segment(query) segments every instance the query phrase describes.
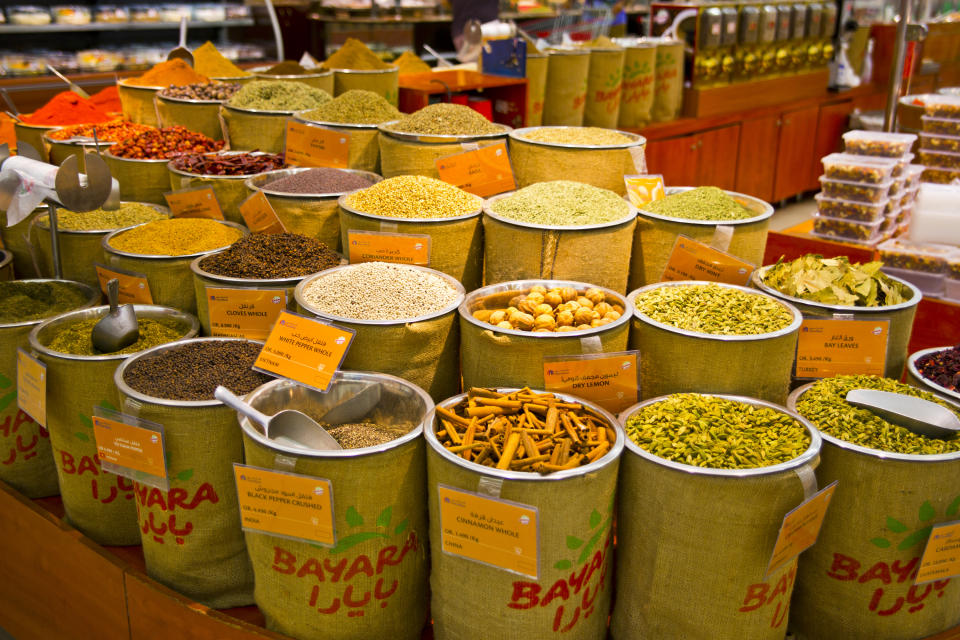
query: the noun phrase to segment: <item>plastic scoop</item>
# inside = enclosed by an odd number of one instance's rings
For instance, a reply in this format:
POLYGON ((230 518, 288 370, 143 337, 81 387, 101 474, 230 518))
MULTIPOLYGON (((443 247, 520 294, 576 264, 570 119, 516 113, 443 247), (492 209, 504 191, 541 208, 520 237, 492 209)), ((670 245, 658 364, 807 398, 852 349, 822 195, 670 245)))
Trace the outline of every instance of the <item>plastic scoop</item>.
POLYGON ((318 423, 302 412, 293 410, 283 410, 269 417, 257 410, 223 386, 217 386, 214 396, 219 400, 263 427, 265 437, 285 445, 314 450, 341 450, 339 443, 318 423))
POLYGON ((179 46, 170 51, 167 56, 167 60, 181 59, 185 61, 190 67, 194 67, 194 58, 192 52, 186 47, 187 35, 187 20, 186 16, 181 16, 179 31, 179 46))
POLYGON ((139 330, 137 318, 133 306, 128 304, 118 307, 119 279, 111 279, 107 284, 107 293, 110 306, 110 312, 98 321, 92 330, 91 339, 94 346, 98 351, 105 353, 113 353, 133 344, 139 339, 139 330))
POLYGON ((885 420, 904 427, 920 435, 932 438, 949 438, 960 432, 960 419, 948 408, 922 398, 884 391, 861 389, 855 389, 847 393, 846 400, 855 406, 869 410, 885 420))

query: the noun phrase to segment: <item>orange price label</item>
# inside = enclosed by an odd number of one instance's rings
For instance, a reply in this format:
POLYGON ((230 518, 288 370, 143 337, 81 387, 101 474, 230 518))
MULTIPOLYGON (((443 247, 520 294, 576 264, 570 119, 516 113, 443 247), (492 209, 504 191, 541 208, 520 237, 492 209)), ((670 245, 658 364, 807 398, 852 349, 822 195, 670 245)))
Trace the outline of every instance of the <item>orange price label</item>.
POLYGON ((107 296, 107 283, 112 279, 117 279, 119 283, 118 301, 122 304, 132 303, 137 304, 154 304, 148 280, 145 274, 110 268, 94 263, 102 293, 107 296))
POLYGON ((163 194, 171 212, 172 217, 191 218, 206 218, 218 220, 224 220, 224 216, 214 190, 210 185, 205 187, 189 188, 168 192, 163 194))
POLYGON ((252 233, 273 234, 285 233, 287 231, 263 191, 257 191, 238 206, 241 215, 252 233))
POLYGON ((458 556, 536 579, 539 573, 539 550, 538 511, 536 507, 511 502, 439 485, 438 490, 441 525, 441 546, 444 553, 458 556))
POLYGON ((544 382, 546 391, 565 393, 578 396, 595 403, 612 413, 616 414, 638 402, 639 378, 639 351, 626 351, 613 353, 587 354, 580 356, 565 356, 545 357, 543 362, 544 382))
POLYGON ((334 546, 336 542, 332 486, 329 480, 301 475, 264 469, 235 463, 234 471, 238 494, 242 529, 315 543, 325 546, 334 546))
POLYGON ((516 189, 516 184, 505 142, 500 142, 495 144, 436 159, 435 164, 441 180, 481 197, 488 197, 516 189))
POLYGON ((285 377, 325 392, 343 360, 355 334, 352 330, 342 328, 286 311, 281 311, 253 367, 270 375, 285 377))
POLYGON ((653 201, 661 199, 665 197, 665 189, 663 176, 659 174, 654 175, 624 175, 625 186, 630 203, 639 208, 653 201))
POLYGON ((42 426, 46 428, 46 394, 47 388, 46 365, 27 353, 24 349, 19 348, 17 354, 17 403, 19 408, 42 426))
POLYGON ((207 287, 205 291, 208 305, 211 335, 243 338, 260 341, 265 340, 278 316, 287 307, 286 290, 233 289, 207 287))
POLYGON ((748 283, 755 266, 734 256, 684 236, 679 235, 660 281, 698 280, 743 285, 748 283))
POLYGON ((423 266, 429 266, 431 239, 429 235, 419 234, 408 234, 370 231, 348 230, 348 258, 351 264, 374 261, 423 266))
POLYGON ((936 525, 932 528, 915 581, 916 584, 960 576, 960 521, 936 525))
POLYGON ((812 546, 816 542, 828 508, 837 485, 835 481, 812 496, 787 514, 783 520, 767 571, 767 575, 776 570, 812 546))
POLYGON ((286 128, 285 151, 286 164, 293 166, 347 168, 350 144, 350 135, 344 132, 332 130, 324 127, 297 122, 293 120, 288 120, 286 128))
POLYGON ((155 482, 147 482, 156 486, 157 482, 169 487, 165 462, 163 432, 162 426, 112 412, 110 417, 96 414, 102 412, 98 409, 93 417, 93 428, 98 456, 105 470, 140 481, 144 481, 143 475, 152 477, 155 482))
POLYGON ((795 370, 795 378, 824 378, 839 375, 884 375, 889 333, 889 320, 853 320, 804 318, 799 333, 795 370))

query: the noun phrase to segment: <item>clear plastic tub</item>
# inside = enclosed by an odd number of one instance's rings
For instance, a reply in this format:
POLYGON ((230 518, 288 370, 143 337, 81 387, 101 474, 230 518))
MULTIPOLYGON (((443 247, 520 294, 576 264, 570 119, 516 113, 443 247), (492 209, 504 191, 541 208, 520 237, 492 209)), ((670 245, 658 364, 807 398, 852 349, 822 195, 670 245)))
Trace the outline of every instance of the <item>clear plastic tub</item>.
POLYGON ((6 8, 6 14, 11 25, 32 26, 38 26, 50 24, 52 19, 48 8, 34 5, 19 5, 6 8))
POLYGON ((879 219, 874 222, 866 223, 845 219, 826 217, 820 214, 813 214, 814 223, 813 234, 823 238, 861 244, 874 244, 880 237, 880 228, 885 220, 879 219))
POLYGON ((879 222, 884 216, 888 201, 883 201, 879 203, 868 203, 829 198, 822 194, 818 194, 814 197, 817 202, 819 214, 824 217, 868 223, 879 222))
POLYGON ((922 174, 925 168, 923 165, 917 164, 911 164, 906 167, 907 185, 908 191, 919 188, 922 174))
POLYGON ((916 271, 900 269, 893 267, 883 266, 882 271, 891 276, 907 281, 919 288, 924 297, 930 297, 941 298, 944 292, 946 279, 945 274, 934 274, 916 271))
POLYGON ((833 153, 821 159, 824 169, 824 177, 834 180, 874 184, 881 184, 886 182, 890 179, 897 164, 897 160, 886 158, 870 157, 845 153, 833 153))
POLYGON ((79 5, 58 5, 52 7, 53 21, 58 24, 83 25, 91 23, 92 19, 92 13, 90 7, 79 5))
POLYGON ((954 169, 939 167, 926 167, 921 178, 922 182, 936 183, 941 184, 950 184, 956 180, 960 180, 960 169, 954 169))
POLYGON ((899 209, 892 213, 884 216, 880 229, 881 233, 885 235, 889 233, 891 235, 896 229, 898 225, 899 209))
POLYGON ((896 163, 892 173, 892 177, 897 178, 901 177, 909 164, 912 163, 915 157, 913 153, 907 153, 900 159, 895 161, 896 163))
POLYGON ((821 175, 820 179, 822 192, 825 197, 859 202, 874 203, 880 202, 887 198, 893 183, 892 179, 880 184, 870 184, 833 180, 821 175))
POLYGON ((900 198, 899 202, 900 208, 905 207, 912 206, 916 199, 919 187, 915 188, 906 190, 900 198))
POLYGON ((935 118, 924 115, 922 121, 923 132, 930 134, 934 134, 955 137, 960 136, 960 119, 947 119, 935 118))
POLYGON ((955 136, 935 134, 920 132, 920 145, 922 149, 934 151, 945 151, 955 153, 960 153, 960 136, 955 136))
POLYGON ((960 153, 955 153, 944 151, 936 151, 925 149, 920 149, 918 153, 920 164, 929 167, 936 167, 950 169, 960 169, 960 153))
POLYGON ((899 269, 934 274, 944 274, 947 269, 947 258, 954 252, 951 246, 928 244, 916 244, 899 240, 892 240, 881 244, 877 248, 880 254, 880 258, 885 267, 893 267, 899 269))
POLYGON ((854 130, 843 134, 843 138, 846 152, 859 155, 876 156, 891 158, 901 158, 908 153, 917 136, 913 134, 892 133, 860 130, 854 130))
POLYGON ((948 276, 956 280, 960 281, 960 249, 955 249, 947 259, 947 266, 948 276))
POLYGON ((98 5, 95 10, 95 21, 103 23, 121 23, 128 22, 130 17, 128 8, 115 5, 98 5))
POLYGON ((890 186, 888 194, 891 200, 899 200, 899 196, 906 191, 906 176, 901 176, 897 178, 894 178, 890 186))
POLYGON ((957 302, 960 302, 960 279, 952 278, 946 278, 944 282, 944 290, 942 296, 945 299, 957 302))
POLYGON ((960 96, 942 95, 931 95, 924 102, 925 115, 937 118, 960 119, 960 96))

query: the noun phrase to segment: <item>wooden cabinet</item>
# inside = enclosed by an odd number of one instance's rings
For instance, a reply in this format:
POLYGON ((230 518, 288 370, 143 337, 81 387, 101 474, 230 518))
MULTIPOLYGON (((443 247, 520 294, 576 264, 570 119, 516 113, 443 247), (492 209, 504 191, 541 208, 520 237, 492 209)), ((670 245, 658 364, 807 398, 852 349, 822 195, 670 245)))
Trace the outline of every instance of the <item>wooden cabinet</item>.
MULTIPOLYGON (((822 165, 820 161, 823 157, 843 149, 842 134, 847 130, 850 115, 853 110, 853 103, 850 99, 837 103, 820 106, 819 112, 815 146, 812 161, 811 171, 815 179, 822 174, 822 165)), ((820 186, 819 179, 810 187, 819 190, 820 186)))
POLYGON ((801 109, 786 111, 781 114, 779 132, 777 140, 777 158, 772 201, 778 201, 814 188, 813 183, 816 182, 811 163, 814 154, 819 106, 809 106, 801 109))
POLYGON ((667 186, 696 186, 697 134, 649 142, 646 149, 646 156, 649 173, 662 175, 667 186))
POLYGON ((736 171, 735 190, 767 201, 773 201, 773 187, 777 164, 772 159, 774 142, 778 136, 780 115, 772 115, 745 121, 741 124, 741 133, 736 171))
POLYGON ((731 125, 689 135, 649 142, 646 149, 647 166, 650 173, 663 174, 666 186, 716 186, 726 189, 735 189, 737 151, 740 139, 740 125, 731 125))

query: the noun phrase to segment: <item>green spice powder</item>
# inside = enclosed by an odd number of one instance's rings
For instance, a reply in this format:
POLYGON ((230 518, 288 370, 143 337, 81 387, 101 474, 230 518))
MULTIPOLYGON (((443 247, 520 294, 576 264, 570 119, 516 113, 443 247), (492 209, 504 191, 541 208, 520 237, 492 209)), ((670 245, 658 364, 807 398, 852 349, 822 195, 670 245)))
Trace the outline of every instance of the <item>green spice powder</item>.
POLYGON ((496 201, 491 206, 492 211, 506 218, 526 223, 559 226, 571 226, 599 224, 625 220, 632 216, 629 205, 614 192, 594 186, 572 181, 550 181, 533 184, 517 191, 512 195, 496 201))
POLYGON ((480 135, 506 133, 506 128, 502 125, 492 123, 476 111, 466 106, 449 103, 436 103, 423 108, 414 113, 404 117, 395 123, 387 127, 389 130, 406 133, 426 135, 480 135))
POLYGON ((663 216, 696 220, 721 221, 741 220, 756 217, 759 213, 751 210, 738 202, 722 190, 716 187, 699 187, 667 196, 644 206, 642 210, 663 216))
POLYGON ((11 281, 9 282, 0 282, 0 324, 24 322, 53 316, 82 307, 88 302, 88 295, 74 284, 56 281, 41 282, 11 281))
POLYGON ((246 84, 231 98, 226 103, 231 106, 246 109, 274 111, 298 111, 316 108, 333 99, 326 91, 295 81, 255 81, 246 84))
MULTIPOLYGON (((121 350, 108 354, 113 355, 130 354, 180 339, 188 332, 182 323, 171 319, 157 319, 137 318, 140 336, 137 342, 121 350)), ((62 328, 46 346, 52 350, 63 353, 90 356, 107 354, 94 348, 91 338, 91 333, 95 325, 101 318, 94 318, 76 322, 62 328)))
POLYGON ((379 94, 364 90, 349 90, 330 101, 315 109, 301 115, 308 120, 349 124, 377 124, 400 118, 402 114, 379 94))
POLYGON ((662 286, 642 292, 635 297, 635 305, 639 312, 658 322, 677 328, 699 333, 718 335, 756 335, 775 332, 788 327, 794 320, 793 314, 781 303, 767 295, 750 293, 736 289, 711 284, 662 286))
MULTIPOLYGON (((167 218, 169 216, 146 204, 130 202, 122 204, 117 210, 96 209, 88 212, 75 212, 60 208, 57 212, 57 223, 59 229, 70 231, 106 231, 118 229, 167 218)), ((48 229, 48 216, 44 215, 37 222, 48 229)))

